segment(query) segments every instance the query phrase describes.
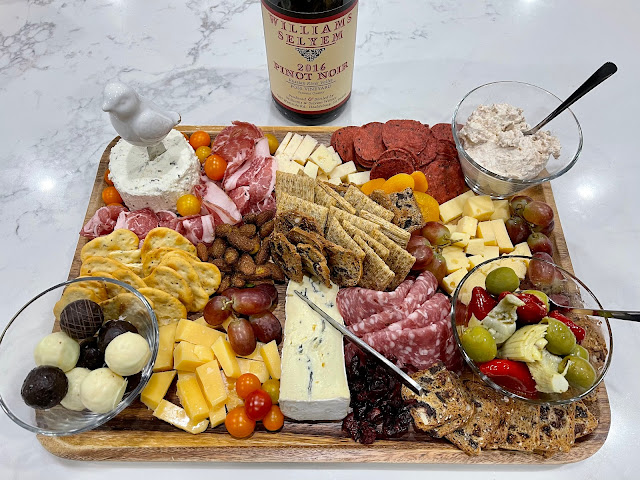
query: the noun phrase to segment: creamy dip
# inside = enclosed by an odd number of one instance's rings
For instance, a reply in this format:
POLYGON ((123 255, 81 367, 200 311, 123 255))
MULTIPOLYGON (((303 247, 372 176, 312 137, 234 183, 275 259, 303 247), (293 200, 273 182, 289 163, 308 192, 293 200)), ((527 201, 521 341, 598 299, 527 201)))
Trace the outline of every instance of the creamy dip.
POLYGON ((559 158, 561 146, 559 140, 548 131, 539 131, 533 135, 526 136, 522 133, 530 128, 523 115, 523 110, 508 104, 479 105, 469 117, 464 127, 460 130, 459 134, 463 147, 472 159, 481 166, 492 172, 502 176, 518 179, 529 179, 534 178, 545 168, 550 155, 559 158))

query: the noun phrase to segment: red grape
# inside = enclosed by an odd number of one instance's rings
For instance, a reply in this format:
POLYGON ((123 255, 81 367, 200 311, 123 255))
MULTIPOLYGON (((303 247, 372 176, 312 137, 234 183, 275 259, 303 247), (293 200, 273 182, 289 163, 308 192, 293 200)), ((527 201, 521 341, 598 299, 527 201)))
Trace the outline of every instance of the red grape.
MULTIPOLYGON (((238 313, 245 315, 251 315, 263 312, 268 311, 272 304, 272 298, 271 294, 262 288, 252 287, 248 288, 238 289, 231 292, 230 297, 233 303, 232 304, 233 309, 238 313)), ((227 290, 225 294, 229 291, 227 290)))
POLYGON ((421 232, 424 237, 429 241, 431 245, 438 246, 446 245, 450 243, 450 234, 449 229, 442 224, 438 222, 432 222, 434 221, 426 223, 421 232))
POLYGON ((523 210, 525 206, 533 200, 531 197, 522 195, 518 195, 520 196, 515 196, 511 198, 509 203, 510 209, 511 214, 521 216, 523 210))
POLYGON ((264 291, 269 294, 270 297, 272 301, 271 309, 278 305, 278 292, 276 288, 273 284, 267 283, 255 285, 255 289, 264 291))
POLYGON ((529 278, 536 288, 549 287, 554 283, 556 272, 556 268, 551 264, 546 262, 553 262, 552 257, 546 253, 542 252, 538 252, 533 255, 534 258, 530 261, 528 268, 528 274, 529 278), (536 259, 547 260, 545 261, 540 261, 536 259))
POLYGON ((416 258, 412 269, 421 271, 425 269, 428 264, 433 260, 433 251, 430 244, 425 237, 418 235, 412 235, 406 247, 407 251, 416 258))
POLYGON ((527 243, 532 253, 543 252, 549 254, 551 257, 553 254, 553 248, 552 244, 550 240, 545 234, 541 233, 532 233, 527 239, 527 243))
POLYGON ((225 296, 214 296, 206 305, 203 311, 203 315, 206 322, 210 325, 215 327, 220 325, 228 318, 231 313, 231 300, 225 296))
POLYGON ((555 225, 555 221, 551 219, 551 222, 547 225, 543 227, 539 226, 534 226, 532 229, 533 232, 538 232, 548 236, 549 235, 550 235, 553 230, 555 225))
POLYGON ((518 216, 513 216, 505 221, 505 226, 508 234, 513 244, 515 245, 526 241, 531 232, 528 223, 518 216))
POLYGON ((522 217, 527 221, 535 226, 544 227, 550 224, 553 220, 554 216, 552 208, 547 204, 543 202, 534 200, 525 205, 522 211, 522 217))
POLYGON ((436 252, 433 256, 433 260, 428 264, 425 270, 430 271, 436 278, 439 282, 447 275, 446 261, 441 254, 436 252))
POLYGON ((264 343, 268 343, 274 339, 278 345, 282 339, 282 326, 279 320, 270 312, 264 312, 259 314, 250 316, 249 321, 252 327, 257 340, 264 343))
POLYGON ((256 338, 252 327, 248 320, 242 318, 238 318, 232 321, 231 321, 227 329, 228 338, 232 348, 237 355, 249 355, 256 349, 256 338))

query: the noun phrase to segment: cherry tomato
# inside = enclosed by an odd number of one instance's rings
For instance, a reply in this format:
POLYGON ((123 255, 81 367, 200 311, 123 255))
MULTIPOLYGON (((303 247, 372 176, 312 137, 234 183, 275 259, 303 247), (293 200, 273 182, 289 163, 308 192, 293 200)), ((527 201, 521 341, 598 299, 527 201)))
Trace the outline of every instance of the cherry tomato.
POLYGON ((260 381, 256 375, 252 373, 245 373, 238 378, 236 382, 236 391, 239 397, 243 399, 246 399, 248 395, 254 391, 259 389, 261 385, 260 381))
POLYGON ((121 203, 110 203, 106 205, 109 206, 118 206, 122 207, 124 205, 121 203))
POLYGON ((227 167, 227 162, 220 156, 216 154, 212 154, 205 160, 204 167, 205 173, 210 179, 215 180, 221 180, 223 177, 227 167))
POLYGON ((265 138, 267 138, 269 146, 270 154, 273 155, 279 146, 279 142, 273 134, 264 134, 265 138))
POLYGON ((245 408, 248 418, 255 420, 262 420, 267 414, 271 408, 272 404, 271 398, 268 393, 261 389, 257 389, 250 393, 245 400, 245 408))
POLYGON ((122 203, 122 199, 118 191, 113 186, 109 186, 104 189, 102 193, 102 199, 105 204, 118 203, 122 203))
POLYGON ((284 421, 284 416, 280 409, 277 405, 273 405, 262 421, 265 428, 269 431, 276 431, 283 427, 284 421))
POLYGON ((228 412, 225 421, 225 426, 229 434, 238 438, 245 438, 253 433, 255 426, 255 421, 248 417, 244 407, 243 406, 239 406, 228 412))
POLYGON ((195 149, 201 146, 210 146, 211 142, 211 139, 209 134, 203 131, 196 131, 190 136, 189 141, 190 145, 195 149))
POLYGON ((211 148, 208 146, 199 146, 195 151, 195 153, 199 160, 202 165, 211 154, 211 148))
POLYGON ((275 379, 269 379, 262 384, 262 389, 267 392, 271 399, 273 404, 277 404, 279 400, 279 396, 280 382, 275 379))
POLYGON ((196 215, 200 213, 201 207, 201 203, 199 199, 195 196, 191 194, 185 194, 178 199, 176 204, 178 213, 184 217, 192 215, 196 215))
POLYGON ((104 176, 104 180, 109 186, 113 186, 113 182, 110 180, 109 175, 110 171, 108 168, 105 172, 104 176))

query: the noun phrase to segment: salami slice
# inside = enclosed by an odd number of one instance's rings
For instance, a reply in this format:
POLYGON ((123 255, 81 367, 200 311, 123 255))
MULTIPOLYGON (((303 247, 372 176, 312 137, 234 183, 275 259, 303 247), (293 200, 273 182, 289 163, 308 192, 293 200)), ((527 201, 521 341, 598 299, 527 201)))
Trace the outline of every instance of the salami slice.
POLYGON ((375 291, 360 287, 353 287, 340 289, 337 296, 337 305, 340 313, 347 325, 351 325, 374 314, 381 312, 387 308, 401 305, 414 282, 413 280, 405 280, 392 292, 375 291))
POLYGON ((440 123, 432 126, 431 131, 435 138, 442 140, 447 140, 454 144, 454 142, 451 124, 447 123, 440 123))
POLYGON ((436 153, 439 155, 444 155, 456 158, 458 157, 457 151, 454 143, 447 140, 437 140, 436 145, 436 153))
POLYGON ((417 121, 413 120, 389 120, 383 125, 382 132, 383 141, 387 148, 403 148, 410 151, 414 154, 418 154, 426 145, 430 132, 428 127, 417 121))
POLYGON ((350 161, 355 161, 354 142, 354 136, 360 129, 360 127, 352 126, 348 126, 339 129, 334 132, 331 137, 330 144, 339 155, 345 164, 350 161))
POLYGON ((464 192, 467 188, 460 164, 459 160, 447 156, 437 155, 435 160, 420 169, 425 175, 428 183, 428 194, 435 198, 441 204, 455 197, 464 192))
POLYGON ((389 149, 387 150, 379 156, 378 161, 383 160, 390 158, 394 158, 394 159, 398 158, 405 159, 409 160, 416 167, 418 163, 416 157, 413 153, 403 148, 395 148, 393 149, 389 149))
POLYGON ((416 157, 416 164, 417 168, 423 167, 435 160, 437 153, 437 140, 434 136, 430 136, 425 147, 416 157))
POLYGON ((372 165, 386 149, 381 139, 381 136, 376 136, 372 133, 370 133, 371 128, 368 130, 363 127, 354 135, 353 141, 356 159, 361 159, 366 164, 372 165))
POLYGON ((387 179, 397 174, 402 173, 412 174, 415 170, 414 162, 406 157, 390 157, 382 160, 377 160, 371 169, 370 175, 370 179, 382 178, 387 179))

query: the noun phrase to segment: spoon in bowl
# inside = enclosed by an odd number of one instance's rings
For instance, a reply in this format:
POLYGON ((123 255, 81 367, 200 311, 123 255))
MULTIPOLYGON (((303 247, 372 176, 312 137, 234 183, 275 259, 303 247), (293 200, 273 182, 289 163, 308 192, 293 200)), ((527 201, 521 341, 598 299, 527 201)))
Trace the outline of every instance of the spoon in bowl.
POLYGON ((640 322, 640 311, 626 311, 602 309, 589 309, 578 307, 573 307, 560 304, 555 301, 549 296, 549 303, 556 307, 572 313, 575 313, 581 315, 588 315, 632 321, 636 322, 640 322))
POLYGON ((612 75, 617 71, 617 66, 611 62, 606 62, 590 77, 563 102, 545 118, 535 126, 526 131, 523 132, 523 135, 530 135, 534 134, 549 122, 587 93, 612 75))

